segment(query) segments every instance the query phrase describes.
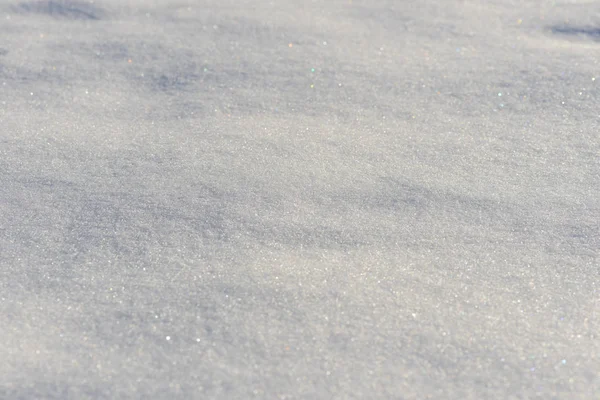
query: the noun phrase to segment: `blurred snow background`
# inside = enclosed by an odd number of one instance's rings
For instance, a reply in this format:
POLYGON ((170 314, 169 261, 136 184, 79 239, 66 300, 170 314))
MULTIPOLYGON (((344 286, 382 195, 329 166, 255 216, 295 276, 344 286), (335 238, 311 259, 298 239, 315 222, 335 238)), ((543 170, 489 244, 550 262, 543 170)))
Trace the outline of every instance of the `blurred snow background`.
POLYGON ((9 398, 499 398, 596 398, 600 390, 600 268, 600 189, 599 96, 600 6, 592 1, 165 1, 0 1, 0 278, 0 395, 9 398))

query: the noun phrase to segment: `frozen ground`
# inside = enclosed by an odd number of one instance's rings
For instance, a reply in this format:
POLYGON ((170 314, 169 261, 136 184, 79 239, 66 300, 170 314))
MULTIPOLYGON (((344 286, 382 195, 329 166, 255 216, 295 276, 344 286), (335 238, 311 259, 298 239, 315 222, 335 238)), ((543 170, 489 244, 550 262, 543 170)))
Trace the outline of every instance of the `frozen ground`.
POLYGON ((446 0, 407 1, 337 0, 290 1, 192 0, 0 1, 0 397, 10 399, 202 399, 503 399, 597 399, 600 394, 600 5, 594 1, 446 0))

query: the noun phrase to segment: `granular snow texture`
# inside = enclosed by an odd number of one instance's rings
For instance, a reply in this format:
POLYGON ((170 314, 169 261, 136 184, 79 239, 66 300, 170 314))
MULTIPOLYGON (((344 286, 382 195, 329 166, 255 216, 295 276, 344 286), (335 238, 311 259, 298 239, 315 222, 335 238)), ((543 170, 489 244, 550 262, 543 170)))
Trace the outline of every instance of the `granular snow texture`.
POLYGON ((597 2, 569 0, 310 0, 106 0, 0 0, 0 399, 599 399, 600 387, 600 8, 597 2))

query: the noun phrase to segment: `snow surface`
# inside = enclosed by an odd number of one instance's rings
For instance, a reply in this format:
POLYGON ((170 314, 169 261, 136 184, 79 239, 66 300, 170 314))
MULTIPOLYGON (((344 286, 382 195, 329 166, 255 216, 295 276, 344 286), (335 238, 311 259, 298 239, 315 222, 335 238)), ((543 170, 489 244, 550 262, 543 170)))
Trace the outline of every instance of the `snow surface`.
POLYGON ((518 398, 597 399, 600 394, 600 6, 594 1, 450 0, 277 0, 0 1, 0 397, 10 399, 215 399, 487 399, 518 398))

